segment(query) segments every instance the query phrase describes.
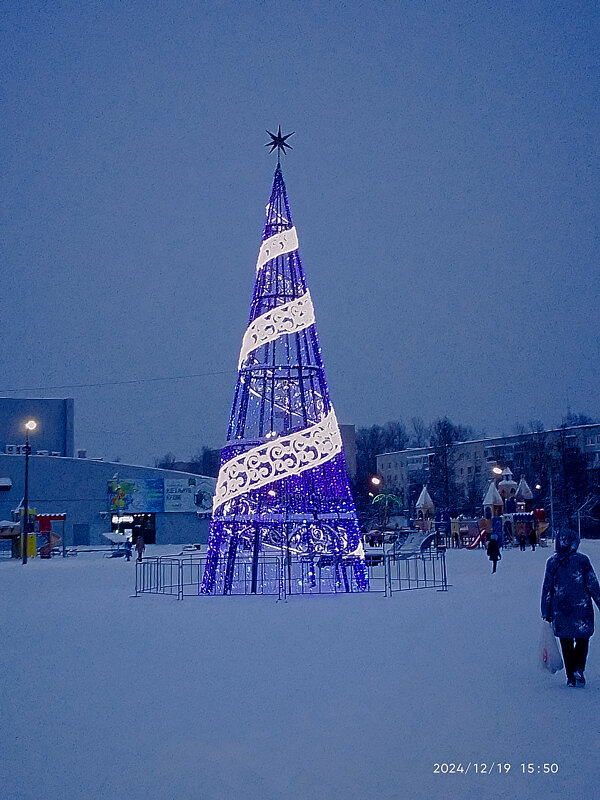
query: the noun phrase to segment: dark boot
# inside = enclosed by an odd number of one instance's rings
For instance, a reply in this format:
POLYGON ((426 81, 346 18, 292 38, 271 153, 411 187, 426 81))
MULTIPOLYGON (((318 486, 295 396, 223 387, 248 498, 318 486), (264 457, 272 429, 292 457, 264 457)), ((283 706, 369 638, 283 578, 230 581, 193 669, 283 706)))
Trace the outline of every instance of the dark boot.
POLYGON ((576 669, 574 672, 574 678, 577 686, 583 688, 586 683, 584 675, 582 669, 576 669))
POLYGON ((585 686, 585 682, 584 671, 586 663, 589 644, 589 638, 576 638, 575 641, 573 662, 574 664, 574 676, 576 681, 576 685, 581 688, 585 686))
POLYGON ((575 662, 575 639, 568 637, 566 638, 560 638, 561 646, 567 679, 567 687, 576 687, 576 680, 574 674, 575 670, 578 665, 575 662))

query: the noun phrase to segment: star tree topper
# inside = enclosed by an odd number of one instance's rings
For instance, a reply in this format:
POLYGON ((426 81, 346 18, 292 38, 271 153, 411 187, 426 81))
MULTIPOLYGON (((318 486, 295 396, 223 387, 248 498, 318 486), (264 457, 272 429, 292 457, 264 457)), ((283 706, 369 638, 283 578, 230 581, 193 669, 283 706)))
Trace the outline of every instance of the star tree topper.
POLYGON ((279 125, 277 134, 274 134, 267 130, 266 129, 267 134, 271 137, 271 141, 264 146, 266 147, 270 147, 270 154, 277 148, 278 156, 278 163, 280 156, 280 152, 286 153, 286 148, 293 149, 291 145, 285 141, 292 136, 295 132, 286 135, 282 135, 280 125, 279 125))

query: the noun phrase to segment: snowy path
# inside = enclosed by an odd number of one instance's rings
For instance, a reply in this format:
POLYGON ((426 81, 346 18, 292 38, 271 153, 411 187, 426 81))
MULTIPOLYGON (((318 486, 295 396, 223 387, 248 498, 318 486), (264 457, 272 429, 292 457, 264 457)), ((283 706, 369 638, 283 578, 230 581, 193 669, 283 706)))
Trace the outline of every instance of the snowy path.
MULTIPOLYGON (((388 600, 378 595, 298 598, 280 604, 269 598, 131 598, 135 565, 91 555, 48 562, 0 563, 3 697, 1 707, 0 795, 7 800, 94 800, 211 800, 218 798, 389 800, 401 798, 562 798, 596 800, 600 778, 600 635, 591 641, 586 690, 566 690, 563 673, 552 677, 539 671, 535 662, 539 629, 539 594, 547 550, 506 553, 493 577, 483 551, 448 553, 450 592, 429 590, 401 593, 388 600), (510 762, 510 774, 475 775, 474 762, 510 762), (558 775, 522 775, 521 763, 559 763, 558 775), (468 774, 433 775, 434 762, 472 763, 468 774)), ((584 542, 582 546, 600 573, 600 542, 584 542)))

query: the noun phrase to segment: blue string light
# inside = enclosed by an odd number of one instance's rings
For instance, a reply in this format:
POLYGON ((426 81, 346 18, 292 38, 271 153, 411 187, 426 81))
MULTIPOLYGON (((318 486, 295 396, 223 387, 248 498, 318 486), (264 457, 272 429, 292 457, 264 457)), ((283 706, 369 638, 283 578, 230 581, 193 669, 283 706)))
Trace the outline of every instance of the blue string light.
POLYGON ((321 356, 316 325, 305 315, 307 284, 297 247, 290 249, 297 242, 281 168, 277 164, 262 237, 265 263, 259 257, 248 325, 266 332, 253 349, 243 351, 237 380, 210 527, 207 559, 202 584, 202 593, 231 593, 235 588, 235 564, 240 559, 252 565, 252 591, 261 592, 258 556, 284 554, 301 566, 302 581, 289 580, 288 590, 297 585, 299 592, 317 587, 315 562, 329 556, 338 586, 344 591, 368 590, 368 576, 362 553, 359 526, 321 356), (286 304, 284 319, 273 322, 273 311, 286 304))

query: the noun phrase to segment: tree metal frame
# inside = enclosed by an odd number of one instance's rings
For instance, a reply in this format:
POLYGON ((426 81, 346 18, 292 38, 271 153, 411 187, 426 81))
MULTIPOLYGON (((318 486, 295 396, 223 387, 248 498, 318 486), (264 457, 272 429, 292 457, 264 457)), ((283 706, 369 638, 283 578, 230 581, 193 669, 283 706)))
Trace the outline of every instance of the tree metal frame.
POLYGON ((267 211, 258 261, 248 326, 241 348, 238 373, 226 442, 222 454, 210 528, 207 561, 202 580, 202 592, 212 593, 216 585, 223 586, 223 594, 232 593, 236 560, 243 558, 252 562, 252 593, 259 593, 258 558, 278 553, 287 561, 288 593, 294 593, 291 563, 297 559, 309 565, 301 574, 314 575, 313 565, 321 558, 332 558, 343 584, 348 586, 347 571, 349 564, 360 591, 369 588, 355 506, 349 485, 339 428, 329 394, 318 339, 313 308, 299 252, 281 168, 278 161, 267 211))

